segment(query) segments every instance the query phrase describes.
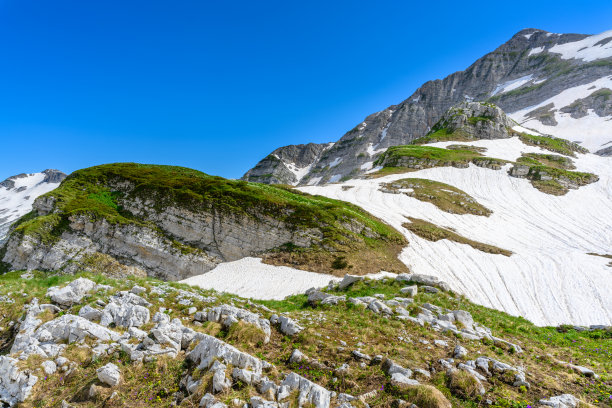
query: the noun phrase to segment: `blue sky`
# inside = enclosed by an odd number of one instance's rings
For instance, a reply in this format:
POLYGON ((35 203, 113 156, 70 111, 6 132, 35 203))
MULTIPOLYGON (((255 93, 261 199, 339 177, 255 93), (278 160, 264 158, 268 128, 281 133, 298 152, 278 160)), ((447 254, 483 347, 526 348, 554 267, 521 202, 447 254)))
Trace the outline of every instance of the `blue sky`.
POLYGON ((0 0, 0 147, 0 180, 17 173, 57 168, 67 172, 96 164, 124 161, 180 165, 227 177, 238 177, 279 145, 335 141, 369 114, 407 98, 422 83, 465 68, 476 59, 500 45, 522 28, 532 27, 554 32, 598 33, 612 28, 612 1, 599 1, 423 2, 399 1, 222 1, 202 0, 164 1, 0 0))

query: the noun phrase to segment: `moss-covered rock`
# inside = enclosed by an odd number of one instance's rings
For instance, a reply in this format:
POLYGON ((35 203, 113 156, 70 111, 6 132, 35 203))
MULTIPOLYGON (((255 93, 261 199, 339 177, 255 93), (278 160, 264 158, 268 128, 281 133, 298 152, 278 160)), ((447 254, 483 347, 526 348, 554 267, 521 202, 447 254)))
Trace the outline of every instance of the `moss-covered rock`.
POLYGON ((96 269, 93 260, 105 255, 118 263, 117 274, 129 273, 131 268, 150 275, 172 280, 203 273, 221 262, 235 260, 247 256, 265 256, 270 262, 282 263, 290 259, 293 265, 321 272, 331 272, 333 260, 338 256, 345 256, 349 265, 353 265, 356 273, 370 272, 377 268, 400 270, 405 268, 396 256, 405 240, 400 233, 354 205, 318 196, 313 196, 285 187, 230 180, 212 176, 188 168, 128 163, 117 163, 92 167, 74 172, 55 190, 36 199, 33 211, 15 225, 7 242, 3 260, 13 268, 62 269, 72 272, 81 268, 96 269), (361 262, 365 253, 378 260, 369 264, 361 262))

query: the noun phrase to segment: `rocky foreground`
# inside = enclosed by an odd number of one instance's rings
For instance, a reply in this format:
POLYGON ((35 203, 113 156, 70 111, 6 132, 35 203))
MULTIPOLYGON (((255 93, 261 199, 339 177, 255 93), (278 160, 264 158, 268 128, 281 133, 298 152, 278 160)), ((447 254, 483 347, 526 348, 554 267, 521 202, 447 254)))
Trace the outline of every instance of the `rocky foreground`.
POLYGON ((14 272, 2 276, 0 295, 1 329, 0 346, 0 400, 6 406, 121 406, 280 407, 307 406, 313 407, 415 406, 424 408, 479 405, 523 407, 538 405, 563 408, 606 403, 612 390, 610 375, 611 328, 537 328, 524 320, 474 305, 448 291, 448 285, 426 275, 400 275, 395 279, 375 281, 348 275, 341 282, 280 301, 256 302, 178 284, 134 278, 117 281, 98 276, 80 277, 14 272))

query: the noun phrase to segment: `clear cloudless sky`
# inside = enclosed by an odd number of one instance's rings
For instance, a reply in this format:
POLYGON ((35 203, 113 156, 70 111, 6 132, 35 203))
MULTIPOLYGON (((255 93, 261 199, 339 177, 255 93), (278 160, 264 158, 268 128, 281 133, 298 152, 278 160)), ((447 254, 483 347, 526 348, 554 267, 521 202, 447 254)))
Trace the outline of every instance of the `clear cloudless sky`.
POLYGON ((97 164, 121 161, 181 165, 236 179, 276 147, 288 144, 335 141, 369 114, 406 99, 423 83, 465 68, 522 29, 532 27, 554 32, 597 33, 612 29, 612 1, 519 0, 500 2, 311 0, 307 1, 119 0, 0 0, 0 180, 18 173, 57 168, 66 172, 97 164))

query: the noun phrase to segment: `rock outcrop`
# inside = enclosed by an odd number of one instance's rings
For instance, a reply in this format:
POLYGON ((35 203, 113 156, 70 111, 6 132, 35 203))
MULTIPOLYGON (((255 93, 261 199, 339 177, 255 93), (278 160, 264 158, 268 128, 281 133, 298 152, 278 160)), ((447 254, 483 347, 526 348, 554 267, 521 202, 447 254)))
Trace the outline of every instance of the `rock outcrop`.
MULTIPOLYGON (((36 200, 32 217, 15 228, 5 246, 2 260, 13 269, 63 270, 69 273, 82 269, 118 276, 129 274, 154 276, 166 280, 179 280, 207 272, 220 263, 271 253, 290 252, 295 249, 355 251, 367 249, 366 239, 403 242, 404 238, 388 226, 390 234, 382 235, 372 227, 381 222, 366 214, 355 216, 355 208, 344 208, 344 203, 310 202, 307 195, 283 189, 271 190, 252 184, 209 176, 194 170, 167 166, 151 166, 121 163, 94 167, 77 171, 64 181, 59 189, 36 200), (341 244, 336 236, 344 236, 341 244)), ((328 263, 334 258, 327 253, 328 263)))

